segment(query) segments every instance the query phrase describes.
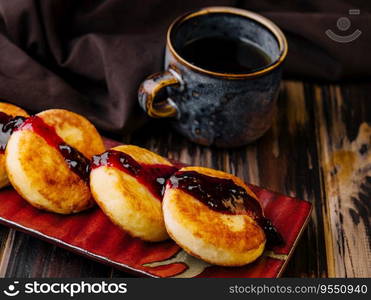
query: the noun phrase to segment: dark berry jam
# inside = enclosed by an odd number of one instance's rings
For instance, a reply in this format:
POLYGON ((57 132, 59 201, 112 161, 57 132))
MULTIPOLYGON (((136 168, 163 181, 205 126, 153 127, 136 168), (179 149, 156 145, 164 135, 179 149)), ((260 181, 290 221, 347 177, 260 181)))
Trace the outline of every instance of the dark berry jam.
POLYGON ((24 121, 27 118, 20 116, 13 117, 3 112, 0 112, 0 153, 4 153, 6 146, 11 134, 12 134, 14 130, 20 126, 24 121))
POLYGON ((162 197, 164 192, 166 180, 179 169, 177 167, 160 164, 140 164, 128 154, 114 150, 108 150, 102 154, 94 156, 92 160, 92 169, 102 166, 107 166, 114 167, 134 177, 142 184, 147 187, 150 192, 159 200, 162 201, 162 197))
POLYGON ((233 180, 229 179, 219 178, 201 174, 195 171, 180 171, 171 176, 169 182, 171 187, 180 189, 186 192, 202 202, 214 210, 228 214, 247 214, 255 219, 260 217, 263 215, 261 206, 257 200, 249 195, 243 187, 235 184, 233 180))
POLYGON ((283 239, 281 235, 274 226, 269 219, 262 217, 261 217, 256 220, 257 222, 264 231, 266 236, 266 241, 267 239, 266 245, 269 249, 270 248, 277 245, 281 245, 284 243, 283 239))
POLYGON ((283 241, 281 236, 270 221, 264 217, 262 208, 259 202, 248 194, 244 188, 234 183, 234 181, 230 179, 219 178, 201 174, 195 171, 180 171, 171 176, 168 182, 171 188, 177 188, 187 193, 200 201, 212 209, 219 212, 227 214, 245 214, 251 217, 262 227, 265 232, 268 243, 266 243, 270 246, 282 244, 283 241))
POLYGON ((45 123, 40 117, 36 116, 31 116, 24 121, 18 128, 20 130, 31 130, 37 134, 45 140, 49 145, 53 147, 60 152, 68 166, 73 172, 77 174, 80 178, 86 182, 89 182, 90 161, 80 152, 76 149, 65 143, 62 138, 58 135, 53 127, 45 123))

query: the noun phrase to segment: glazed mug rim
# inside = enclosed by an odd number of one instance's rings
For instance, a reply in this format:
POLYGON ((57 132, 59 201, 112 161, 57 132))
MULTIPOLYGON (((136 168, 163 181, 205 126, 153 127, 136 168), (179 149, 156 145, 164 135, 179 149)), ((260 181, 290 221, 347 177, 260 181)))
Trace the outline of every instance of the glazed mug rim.
POLYGON ((281 65, 287 56, 288 48, 286 37, 279 27, 270 20, 259 14, 246 10, 237 8, 220 6, 216 6, 212 7, 207 7, 191 12, 189 12, 179 17, 172 22, 167 31, 167 45, 169 50, 178 61, 185 66, 197 72, 210 75, 216 77, 227 79, 243 79, 261 76, 275 69, 281 65), (197 66, 187 61, 179 54, 178 54, 173 45, 171 39, 171 34, 175 27, 189 19, 203 15, 211 14, 212 13, 225 13, 240 16, 254 21, 266 28, 276 39, 278 43, 280 53, 277 59, 270 64, 258 70, 247 73, 224 73, 211 71, 197 66))

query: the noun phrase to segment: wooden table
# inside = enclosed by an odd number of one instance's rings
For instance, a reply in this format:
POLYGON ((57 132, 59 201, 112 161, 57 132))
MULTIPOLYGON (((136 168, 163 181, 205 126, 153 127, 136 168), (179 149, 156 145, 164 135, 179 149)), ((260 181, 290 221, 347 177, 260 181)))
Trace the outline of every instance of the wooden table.
MULTIPOLYGON (((124 142, 140 145, 166 156, 192 164, 212 167, 236 174, 247 181, 275 191, 308 200, 313 204, 313 211, 310 222, 283 276, 294 277, 371 277, 371 229, 370 225, 371 189, 371 83, 335 85, 321 85, 290 81, 286 81, 283 85, 278 104, 278 113, 272 128, 262 139, 251 145, 232 150, 225 150, 203 147, 192 144, 174 132, 170 132, 166 123, 156 122, 156 126, 152 123, 134 134, 124 138, 124 142)), ((128 275, 122 272, 92 261, 88 260, 19 232, 0 226, 0 277, 123 277, 128 275)))

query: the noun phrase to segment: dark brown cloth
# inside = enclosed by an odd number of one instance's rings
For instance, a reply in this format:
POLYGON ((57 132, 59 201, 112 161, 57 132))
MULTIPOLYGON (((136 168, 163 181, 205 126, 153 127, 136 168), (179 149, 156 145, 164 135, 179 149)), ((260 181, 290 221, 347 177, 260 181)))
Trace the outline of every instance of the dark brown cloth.
POLYGON ((239 3, 244 8, 258 12, 271 19, 284 31, 289 43, 289 54, 285 66, 285 76, 291 78, 320 80, 333 82, 343 80, 365 80, 371 78, 371 58, 368 54, 371 50, 371 2, 359 0, 282 0, 278 1, 270 0, 243 0, 239 3), (351 43, 340 43, 332 40, 324 33, 329 29, 340 36, 350 35, 357 29, 362 31, 362 35, 351 43), (342 17, 349 18, 351 27, 344 32, 337 27, 337 21, 342 17), (351 9, 359 9, 360 15, 349 15, 351 9))
POLYGON ((30 111, 38 111, 55 107, 66 108, 86 116, 102 130, 117 132, 127 131, 139 125, 143 116, 137 104, 136 94, 140 82, 148 75, 161 69, 166 30, 171 21, 179 15, 196 8, 214 5, 236 6, 259 12, 275 21, 285 32, 289 41, 289 53, 285 68, 285 77, 307 78, 332 81, 337 80, 366 78, 371 76, 370 44, 371 45, 369 5, 364 1, 306 0, 296 1, 256 0, 252 1, 212 0, 134 0, 0 0, 0 98, 19 105, 30 111), (339 44, 329 39, 325 34, 326 29, 331 29, 340 34, 348 34, 357 28, 363 31, 362 35, 354 42, 347 44, 339 44), (348 15, 348 9, 359 8, 361 15, 349 17, 352 22, 351 28, 344 33, 336 29, 336 23, 339 17, 348 15))

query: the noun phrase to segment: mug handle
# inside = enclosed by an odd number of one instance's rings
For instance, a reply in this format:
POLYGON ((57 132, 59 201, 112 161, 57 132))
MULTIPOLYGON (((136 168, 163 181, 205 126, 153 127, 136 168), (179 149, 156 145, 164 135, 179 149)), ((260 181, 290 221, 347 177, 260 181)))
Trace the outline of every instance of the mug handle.
POLYGON ((138 91, 138 100, 140 105, 149 116, 156 118, 175 117, 178 113, 178 109, 175 103, 169 98, 159 102, 155 102, 154 100, 156 96, 163 88, 170 86, 180 86, 180 81, 171 71, 167 70, 162 72, 156 73, 147 77, 141 85, 138 91))

